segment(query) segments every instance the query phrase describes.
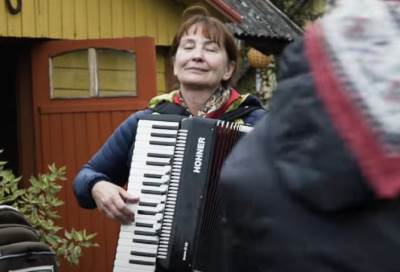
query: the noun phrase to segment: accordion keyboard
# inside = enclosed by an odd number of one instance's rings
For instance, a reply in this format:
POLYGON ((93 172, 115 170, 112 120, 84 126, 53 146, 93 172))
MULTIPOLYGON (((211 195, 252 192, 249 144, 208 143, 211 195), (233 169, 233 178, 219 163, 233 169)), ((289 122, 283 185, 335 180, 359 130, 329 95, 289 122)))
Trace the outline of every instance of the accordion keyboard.
POLYGON ((156 258, 166 258, 170 229, 170 222, 169 216, 173 216, 176 196, 174 186, 177 186, 176 181, 180 177, 174 177, 175 173, 171 173, 171 169, 172 161, 174 156, 175 148, 179 148, 179 143, 177 146, 179 122, 170 121, 140 120, 138 125, 127 191, 131 194, 136 195, 140 195, 139 203, 129 206, 135 213, 135 222, 131 224, 121 226, 114 266, 114 272, 127 272, 135 271, 139 272, 152 271, 156 271, 156 258), (169 191, 168 186, 172 187, 169 191))

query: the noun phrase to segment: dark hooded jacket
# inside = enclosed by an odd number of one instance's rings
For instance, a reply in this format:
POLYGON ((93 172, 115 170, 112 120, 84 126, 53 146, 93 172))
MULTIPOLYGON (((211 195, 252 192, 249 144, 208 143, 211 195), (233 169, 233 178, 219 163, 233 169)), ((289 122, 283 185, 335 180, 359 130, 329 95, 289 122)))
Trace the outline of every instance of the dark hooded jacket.
MULTIPOLYGON (((91 190, 94 184, 100 180, 104 180, 112 182, 121 186, 125 185, 128 179, 129 171, 134 145, 138 121, 142 116, 153 114, 170 114, 186 116, 190 115, 187 109, 173 102, 173 95, 171 93, 158 96, 154 98, 150 101, 148 109, 134 113, 123 122, 114 132, 99 150, 81 169, 75 178, 73 186, 74 192, 80 206, 84 208, 89 208, 94 209, 96 205, 91 195, 91 190)), ((257 98, 251 95, 240 95, 236 93, 236 97, 222 115, 218 116, 218 119, 239 123, 254 125, 266 112, 257 98)))
POLYGON ((400 204, 397 197, 383 198, 376 193, 352 150, 343 139, 317 93, 316 81, 310 69, 310 63, 306 55, 303 41, 299 41, 287 47, 281 62, 278 88, 274 97, 270 114, 261 120, 252 132, 243 139, 234 149, 223 168, 221 180, 221 192, 224 203, 224 233, 222 237, 225 271, 311 272, 355 272, 400 271, 400 204))

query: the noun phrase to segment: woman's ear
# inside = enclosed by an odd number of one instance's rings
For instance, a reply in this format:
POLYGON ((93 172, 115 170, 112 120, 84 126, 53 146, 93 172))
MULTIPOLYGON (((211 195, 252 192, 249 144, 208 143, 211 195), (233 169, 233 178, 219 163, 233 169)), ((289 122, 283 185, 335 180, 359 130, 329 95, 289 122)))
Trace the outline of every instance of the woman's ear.
POLYGON ((229 61, 228 65, 227 66, 226 72, 224 74, 222 78, 224 81, 228 81, 232 77, 235 70, 236 63, 233 61, 229 61))

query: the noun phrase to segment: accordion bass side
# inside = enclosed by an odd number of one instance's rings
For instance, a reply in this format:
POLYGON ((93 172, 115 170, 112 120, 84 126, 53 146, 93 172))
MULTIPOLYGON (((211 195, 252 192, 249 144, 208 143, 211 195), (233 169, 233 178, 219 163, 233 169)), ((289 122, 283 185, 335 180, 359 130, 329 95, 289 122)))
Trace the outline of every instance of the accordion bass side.
POLYGON ((141 196, 138 204, 131 205, 131 209, 135 212, 135 223, 121 226, 114 264, 114 272, 172 271, 176 272, 197 271, 204 271, 209 263, 207 255, 210 249, 208 242, 217 223, 219 201, 217 190, 219 173, 224 160, 240 137, 251 129, 250 127, 204 118, 184 118, 172 115, 150 115, 139 120, 127 189, 129 193, 141 196))

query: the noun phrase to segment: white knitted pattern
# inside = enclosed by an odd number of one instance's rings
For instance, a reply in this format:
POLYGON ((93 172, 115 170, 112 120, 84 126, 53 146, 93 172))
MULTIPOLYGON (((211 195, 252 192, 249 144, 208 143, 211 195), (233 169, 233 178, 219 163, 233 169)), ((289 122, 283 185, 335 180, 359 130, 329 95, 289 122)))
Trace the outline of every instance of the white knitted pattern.
POLYGON ((321 22, 323 29, 326 44, 329 49, 338 76, 351 92, 349 95, 357 105, 361 108, 366 120, 370 122, 370 127, 376 130, 378 136, 384 145, 389 145, 398 151, 400 147, 400 27, 393 14, 400 12, 400 1, 388 3, 377 0, 347 0, 339 3, 337 7, 323 18, 321 22), (396 9, 395 13, 391 9, 396 9))

